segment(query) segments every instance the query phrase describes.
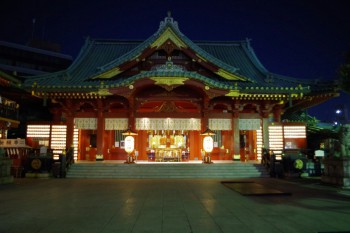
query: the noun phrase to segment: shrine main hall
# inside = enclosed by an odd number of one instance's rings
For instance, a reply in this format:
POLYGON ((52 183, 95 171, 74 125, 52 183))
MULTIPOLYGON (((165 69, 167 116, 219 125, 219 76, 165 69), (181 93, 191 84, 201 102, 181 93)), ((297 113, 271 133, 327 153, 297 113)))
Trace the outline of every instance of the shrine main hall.
POLYGON ((87 39, 75 61, 65 70, 26 78, 22 86, 34 96, 40 97, 53 115, 53 122, 29 122, 27 128, 27 144, 33 148, 47 146, 58 153, 73 146, 75 159, 92 161, 107 160, 127 160, 128 156, 144 161, 164 162, 169 161, 176 162, 201 161, 208 152, 203 144, 206 135, 212 137, 212 146, 209 151, 212 160, 260 160, 262 147, 279 152, 285 149, 306 149, 306 123, 282 121, 282 116, 299 112, 328 100, 339 95, 333 82, 310 79, 300 79, 274 73, 267 70, 256 56, 249 40, 220 42, 212 41, 193 41, 181 32, 177 23, 169 14, 160 24, 158 29, 150 37, 143 41, 87 39), (126 134, 133 137, 132 150, 127 152, 126 134))

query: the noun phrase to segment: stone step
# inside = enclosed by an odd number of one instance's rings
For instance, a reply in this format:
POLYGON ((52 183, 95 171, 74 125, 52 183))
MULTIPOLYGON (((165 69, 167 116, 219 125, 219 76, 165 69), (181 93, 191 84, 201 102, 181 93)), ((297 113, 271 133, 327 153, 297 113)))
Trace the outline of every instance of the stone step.
POLYGON ((259 164, 249 163, 240 163, 196 164, 187 163, 155 164, 152 163, 148 164, 136 164, 104 163, 97 162, 95 163, 76 163, 71 166, 67 174, 67 178, 128 178, 132 179, 139 178, 150 179, 154 178, 158 179, 167 178, 225 178, 242 178, 265 177, 269 176, 263 166, 259 164))

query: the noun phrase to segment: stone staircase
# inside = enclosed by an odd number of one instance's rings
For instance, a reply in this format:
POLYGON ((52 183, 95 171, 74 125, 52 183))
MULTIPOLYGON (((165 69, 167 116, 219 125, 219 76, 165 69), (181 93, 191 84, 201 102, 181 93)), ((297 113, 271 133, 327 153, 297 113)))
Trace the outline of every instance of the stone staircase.
POLYGON ((210 178, 219 179, 242 178, 269 177, 269 176, 265 169, 261 164, 251 163, 215 163, 210 164, 192 163, 139 163, 133 164, 113 163, 103 162, 81 163, 77 162, 71 166, 67 174, 67 178, 103 178, 126 179, 183 179, 203 179, 210 178))

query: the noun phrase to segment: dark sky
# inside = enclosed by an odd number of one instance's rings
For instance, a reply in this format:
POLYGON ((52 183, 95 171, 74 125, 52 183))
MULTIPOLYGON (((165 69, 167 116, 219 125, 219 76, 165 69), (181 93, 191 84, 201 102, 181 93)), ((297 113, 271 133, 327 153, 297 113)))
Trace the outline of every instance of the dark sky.
MULTIPOLYGON (((251 44, 262 64, 271 72, 291 76, 296 78, 317 79, 332 79, 336 78, 338 66, 343 62, 344 53, 350 50, 350 1, 344 0, 217 0, 111 0, 91 1, 71 0, 9 0, 0 2, 1 27, 0 40, 25 44, 31 39, 33 33, 35 37, 58 43, 62 48, 62 52, 76 57, 87 36, 104 39, 131 39, 144 40, 157 31, 160 22, 170 10, 174 19, 178 22, 180 30, 191 40, 229 41, 240 40, 247 38, 252 39, 251 44), (35 20, 33 31, 33 19, 35 20)), ((329 121, 333 118, 332 110, 338 104, 350 104, 350 95, 342 94, 341 96, 309 110, 309 114, 313 115, 322 120, 329 121)))

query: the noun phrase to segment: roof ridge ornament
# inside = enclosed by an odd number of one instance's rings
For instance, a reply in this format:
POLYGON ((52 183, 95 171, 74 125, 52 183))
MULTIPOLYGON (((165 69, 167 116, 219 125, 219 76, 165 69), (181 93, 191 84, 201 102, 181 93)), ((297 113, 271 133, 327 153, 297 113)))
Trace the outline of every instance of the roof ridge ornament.
POLYGON ((171 25, 176 29, 179 31, 177 20, 176 22, 171 16, 171 11, 168 11, 167 13, 167 17, 164 18, 164 20, 160 22, 159 30, 157 31, 161 31, 165 26, 169 24, 170 25, 171 25))

